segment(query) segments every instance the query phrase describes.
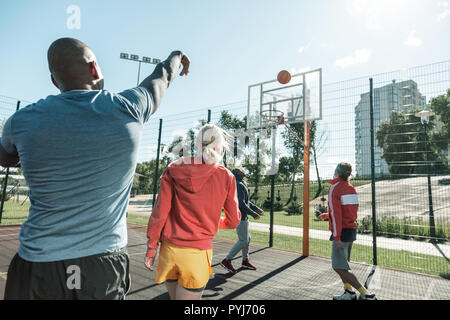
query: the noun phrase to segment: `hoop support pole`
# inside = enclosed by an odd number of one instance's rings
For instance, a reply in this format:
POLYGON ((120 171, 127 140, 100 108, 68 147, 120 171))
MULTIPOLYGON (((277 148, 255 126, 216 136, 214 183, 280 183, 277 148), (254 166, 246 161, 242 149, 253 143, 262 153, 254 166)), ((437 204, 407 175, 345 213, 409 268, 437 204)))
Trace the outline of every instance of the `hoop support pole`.
POLYGON ((304 133, 305 137, 306 145, 304 149, 304 177, 303 200, 303 256, 309 256, 309 199, 310 161, 310 122, 306 120, 305 125, 304 133))

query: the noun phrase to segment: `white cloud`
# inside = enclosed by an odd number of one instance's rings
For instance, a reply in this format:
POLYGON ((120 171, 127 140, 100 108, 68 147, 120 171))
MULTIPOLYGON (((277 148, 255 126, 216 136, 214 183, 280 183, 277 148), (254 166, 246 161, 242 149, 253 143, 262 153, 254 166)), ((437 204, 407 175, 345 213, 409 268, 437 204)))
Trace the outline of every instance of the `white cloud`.
POLYGON ((312 70, 312 67, 310 66, 306 66, 308 67, 305 67, 297 69, 296 68, 292 68, 288 71, 292 74, 290 75, 295 74, 302 73, 312 70))
POLYGON ((407 39, 404 42, 405 45, 407 46, 418 47, 422 45, 422 40, 418 37, 416 35, 416 31, 414 30, 412 30, 409 35, 407 39))
POLYGON ((302 46, 298 49, 298 53, 302 53, 307 49, 309 48, 312 42, 311 40, 307 45, 303 46, 302 46))
POLYGON ((365 49, 361 49, 355 50, 353 55, 342 58, 335 60, 334 64, 339 67, 343 69, 353 65, 367 63, 370 59, 372 54, 372 50, 367 48, 365 49))
POLYGON ((381 18, 379 10, 375 6, 373 1, 369 0, 347 0, 347 11, 350 16, 354 17, 358 17, 362 18, 367 28, 372 29, 380 29, 381 25, 381 18))
POLYGON ((437 18, 437 21, 440 22, 447 18, 448 15, 449 17, 450 13, 450 10, 448 9, 446 9, 446 10, 440 13, 437 18))
POLYGON ((394 1, 390 0, 347 0, 346 7, 347 12, 351 17, 355 17, 369 29, 376 30, 381 29, 387 25, 386 21, 403 12, 405 8, 411 4, 406 0, 398 0, 394 1))
POLYGON ((441 1, 437 3, 437 6, 441 8, 445 8, 445 10, 438 14, 437 19, 438 22, 440 22, 446 19, 450 14, 450 10, 448 9, 449 5, 448 1, 441 1))

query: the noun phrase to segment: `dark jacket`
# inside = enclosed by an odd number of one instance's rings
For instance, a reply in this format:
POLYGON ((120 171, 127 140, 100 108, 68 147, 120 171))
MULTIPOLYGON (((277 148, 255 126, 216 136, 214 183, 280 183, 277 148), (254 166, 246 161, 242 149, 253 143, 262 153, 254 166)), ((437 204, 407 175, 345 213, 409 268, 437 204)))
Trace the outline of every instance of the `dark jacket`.
POLYGON ((257 216, 259 214, 255 213, 261 208, 258 207, 249 200, 249 192, 246 183, 233 171, 232 171, 236 179, 237 190, 239 205, 239 209, 241 213, 241 221, 247 220, 249 214, 253 217, 257 216))

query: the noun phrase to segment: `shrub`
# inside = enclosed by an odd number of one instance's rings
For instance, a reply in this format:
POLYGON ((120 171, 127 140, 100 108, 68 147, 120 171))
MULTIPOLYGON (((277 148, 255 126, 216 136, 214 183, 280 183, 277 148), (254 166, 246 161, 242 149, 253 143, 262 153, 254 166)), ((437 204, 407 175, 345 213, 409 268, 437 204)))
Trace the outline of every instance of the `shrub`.
MULTIPOLYGON (((385 216, 378 220, 377 221, 377 235, 388 237, 406 239, 406 240, 411 239, 422 241, 430 239, 430 230, 428 222, 421 218, 404 217, 402 218, 385 216)), ((437 223, 435 228, 436 240, 438 242, 447 242, 450 234, 449 228, 442 224, 437 223)), ((371 232, 371 217, 367 216, 361 220, 357 221, 358 233, 366 233, 371 232), (366 222, 366 218, 369 220, 366 222)))
POLYGON ((303 214, 303 209, 302 205, 297 203, 298 202, 291 202, 291 204, 287 207, 286 211, 288 212, 288 215, 299 215, 303 214))
MULTIPOLYGON (((261 208, 269 210, 271 207, 271 199, 269 198, 264 201, 261 208)), ((283 209, 283 204, 277 201, 278 202, 274 202, 274 211, 282 211, 283 209)))
POLYGON ((315 212, 314 210, 317 220, 321 214, 329 212, 328 211, 328 207, 323 204, 317 204, 319 205, 315 206, 315 212))
POLYGON ((274 211, 282 211, 284 207, 282 203, 277 200, 278 201, 274 203, 274 211))
POLYGON ((370 216, 364 216, 363 218, 356 221, 357 225, 357 233, 363 233, 361 234, 371 233, 372 231, 372 221, 370 216))

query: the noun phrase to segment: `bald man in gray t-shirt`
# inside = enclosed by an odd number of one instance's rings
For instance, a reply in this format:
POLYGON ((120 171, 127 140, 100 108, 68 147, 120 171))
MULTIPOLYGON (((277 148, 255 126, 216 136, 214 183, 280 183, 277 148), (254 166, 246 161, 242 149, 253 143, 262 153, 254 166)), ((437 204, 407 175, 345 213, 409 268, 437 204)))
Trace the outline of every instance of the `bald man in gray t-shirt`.
POLYGON ((48 61, 52 81, 62 94, 47 97, 18 111, 8 119, 4 126, 0 147, 0 164, 7 167, 20 165, 30 189, 30 205, 29 217, 22 225, 19 238, 20 242, 18 253, 10 263, 4 299, 123 299, 129 287, 129 270, 126 249, 127 241, 126 212, 136 164, 138 148, 144 124, 160 105, 163 94, 182 65, 181 76, 189 73, 189 59, 183 52, 175 51, 163 62, 157 65, 154 72, 137 87, 115 94, 103 89, 103 77, 94 54, 85 44, 75 39, 64 38, 54 41, 48 51, 48 61), (79 268, 83 276, 78 288, 67 288, 68 266, 74 265, 79 268))

